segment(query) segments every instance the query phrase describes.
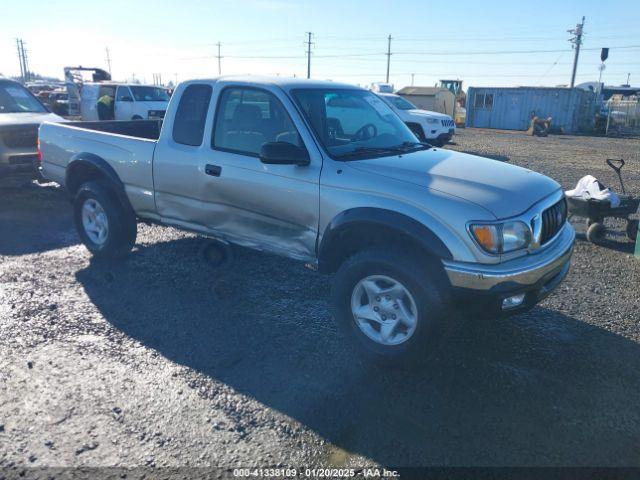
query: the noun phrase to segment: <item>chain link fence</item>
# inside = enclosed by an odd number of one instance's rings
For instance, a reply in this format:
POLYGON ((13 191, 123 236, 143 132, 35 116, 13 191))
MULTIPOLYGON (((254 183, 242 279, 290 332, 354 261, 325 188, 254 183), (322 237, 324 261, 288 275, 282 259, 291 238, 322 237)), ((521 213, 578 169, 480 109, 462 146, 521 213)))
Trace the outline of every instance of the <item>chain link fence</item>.
POLYGON ((619 95, 614 95, 606 102, 608 115, 605 133, 610 136, 640 136, 640 97, 636 96, 623 97, 619 95))

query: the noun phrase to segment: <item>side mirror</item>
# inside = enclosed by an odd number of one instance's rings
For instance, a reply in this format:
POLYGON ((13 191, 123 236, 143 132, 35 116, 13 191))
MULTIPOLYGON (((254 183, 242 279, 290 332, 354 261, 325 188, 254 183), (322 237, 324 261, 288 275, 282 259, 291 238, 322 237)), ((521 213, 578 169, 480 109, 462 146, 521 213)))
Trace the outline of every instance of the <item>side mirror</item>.
POLYGON ((292 165, 305 166, 309 164, 310 160, 307 150, 296 145, 286 142, 267 142, 262 145, 260 153, 260 159, 262 163, 278 165, 292 165))

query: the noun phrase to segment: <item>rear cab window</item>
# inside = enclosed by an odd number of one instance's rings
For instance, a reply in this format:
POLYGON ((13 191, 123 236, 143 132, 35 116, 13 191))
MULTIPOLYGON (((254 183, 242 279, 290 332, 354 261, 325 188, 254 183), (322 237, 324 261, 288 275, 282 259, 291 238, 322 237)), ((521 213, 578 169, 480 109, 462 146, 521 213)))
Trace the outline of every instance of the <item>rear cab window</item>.
POLYGON ((172 135, 174 142, 185 145, 198 146, 202 145, 206 118, 212 93, 212 86, 204 84, 193 84, 186 87, 181 97, 174 119, 173 130, 172 135))

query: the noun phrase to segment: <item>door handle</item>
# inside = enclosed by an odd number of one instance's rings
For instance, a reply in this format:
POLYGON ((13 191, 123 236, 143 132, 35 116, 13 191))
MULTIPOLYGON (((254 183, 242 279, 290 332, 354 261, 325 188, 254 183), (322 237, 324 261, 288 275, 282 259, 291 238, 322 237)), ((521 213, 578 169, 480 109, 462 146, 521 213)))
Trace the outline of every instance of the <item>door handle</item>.
POLYGON ((216 165, 206 164, 205 169, 205 173, 212 176, 219 177, 221 173, 221 167, 216 165))

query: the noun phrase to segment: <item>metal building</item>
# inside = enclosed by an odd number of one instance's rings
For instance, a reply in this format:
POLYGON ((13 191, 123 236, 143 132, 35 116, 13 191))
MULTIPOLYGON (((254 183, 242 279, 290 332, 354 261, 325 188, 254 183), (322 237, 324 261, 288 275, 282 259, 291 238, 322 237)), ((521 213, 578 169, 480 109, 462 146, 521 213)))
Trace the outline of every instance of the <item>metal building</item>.
POLYGON ((469 87, 466 103, 466 125, 470 127, 489 128, 513 130, 528 130, 532 117, 545 118, 552 117, 552 126, 562 128, 565 133, 574 133, 592 128, 594 115, 594 93, 579 88, 521 87, 508 88, 494 87, 469 87))
POLYGON ((452 92, 445 88, 437 87, 430 87, 408 86, 396 91, 397 94, 404 97, 419 108, 422 109, 446 114, 452 117, 454 116, 455 102, 455 96, 452 92))

